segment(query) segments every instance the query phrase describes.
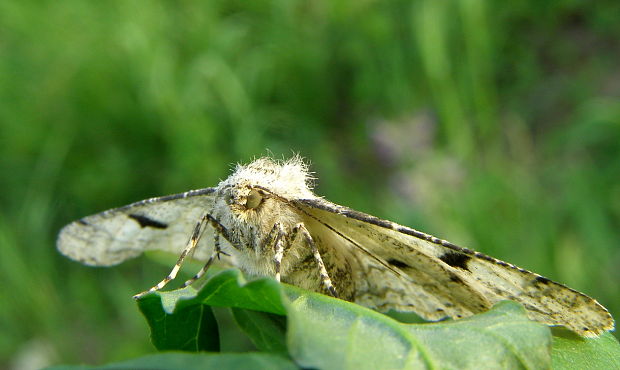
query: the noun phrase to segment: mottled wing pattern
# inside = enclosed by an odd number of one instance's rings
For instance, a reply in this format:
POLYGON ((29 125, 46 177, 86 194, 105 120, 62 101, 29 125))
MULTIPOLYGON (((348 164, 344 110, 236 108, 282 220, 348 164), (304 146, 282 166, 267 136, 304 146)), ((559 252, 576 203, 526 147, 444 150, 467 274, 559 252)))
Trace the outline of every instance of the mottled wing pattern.
MULTIPOLYGON (((147 199, 80 219, 64 227, 58 236, 57 245, 60 252, 73 259, 88 265, 101 266, 114 265, 139 255, 146 250, 163 250, 178 254, 185 248, 185 244, 199 219, 212 208, 214 188, 206 188, 168 196, 147 199)), ((203 237, 194 255, 196 259, 205 260, 210 256, 205 245, 213 241, 208 237, 203 237)))
POLYGON ((356 257, 355 267, 356 303, 383 310, 392 309, 415 312, 424 318, 434 320, 447 316, 454 318, 465 317, 486 310, 499 301, 508 299, 520 302, 526 308, 531 319, 551 325, 563 325, 583 336, 591 337, 614 328, 613 319, 606 309, 590 297, 524 269, 409 228, 317 198, 292 201, 307 217, 340 235, 341 243, 332 243, 332 248, 356 248, 360 253, 347 253, 356 257))

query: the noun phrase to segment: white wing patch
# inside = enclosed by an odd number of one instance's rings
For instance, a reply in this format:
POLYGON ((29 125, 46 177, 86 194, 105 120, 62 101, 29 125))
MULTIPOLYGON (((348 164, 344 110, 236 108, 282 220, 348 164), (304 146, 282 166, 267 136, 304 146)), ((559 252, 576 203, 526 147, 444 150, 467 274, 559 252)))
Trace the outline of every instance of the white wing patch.
MULTIPOLYGON (((117 264, 139 255, 147 250, 162 250, 179 254, 183 249, 187 240, 196 224, 205 213, 212 208, 214 187, 164 197, 152 198, 83 218, 64 227, 58 236, 57 245, 61 253, 85 264, 96 266, 108 266, 117 264)), ((205 261, 208 257, 209 251, 204 247, 198 247, 193 257, 205 261)), ((204 244, 210 238, 202 238, 204 244)))

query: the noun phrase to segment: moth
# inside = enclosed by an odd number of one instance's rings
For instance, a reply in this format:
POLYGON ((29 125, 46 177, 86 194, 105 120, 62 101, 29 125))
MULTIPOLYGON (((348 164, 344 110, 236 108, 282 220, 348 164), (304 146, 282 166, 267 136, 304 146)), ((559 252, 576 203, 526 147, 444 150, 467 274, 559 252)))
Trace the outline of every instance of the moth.
POLYGON ((137 256, 147 250, 163 250, 181 254, 168 276, 152 288, 135 296, 160 289, 175 278, 184 260, 190 256, 207 263, 186 285, 201 277, 213 262, 221 258, 251 275, 266 276, 313 291, 324 293, 381 311, 394 310, 415 313, 427 320, 434 321, 449 317, 457 320, 485 311, 501 300, 512 300, 522 303, 531 319, 552 326, 563 326, 585 337, 594 337, 614 328, 614 319, 600 303, 584 294, 532 272, 419 231, 329 202, 313 193, 308 167, 299 156, 283 161, 263 157, 245 165, 238 165, 232 174, 216 186, 178 194, 148 199, 80 219, 64 227, 58 237, 57 246, 61 253, 86 265, 111 266, 137 256))

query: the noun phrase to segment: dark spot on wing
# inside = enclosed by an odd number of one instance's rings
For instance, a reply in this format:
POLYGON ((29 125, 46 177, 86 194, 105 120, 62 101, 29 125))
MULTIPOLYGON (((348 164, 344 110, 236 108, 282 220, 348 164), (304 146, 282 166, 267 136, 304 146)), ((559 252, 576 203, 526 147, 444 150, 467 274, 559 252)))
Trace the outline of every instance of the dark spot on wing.
POLYGON ((142 228, 149 227, 160 229, 165 229, 169 226, 167 224, 150 218, 146 216, 137 214, 130 214, 128 217, 134 220, 139 223, 142 228))
POLYGON ((400 268, 410 268, 411 266, 399 260, 394 259, 390 259, 386 261, 388 262, 387 263, 395 267, 400 268))
POLYGON ((454 267, 469 271, 467 266, 467 262, 472 258, 467 255, 455 252, 448 252, 443 255, 439 257, 442 261, 451 266, 454 267))
POLYGON ((450 280, 453 282, 458 283, 465 285, 464 281, 458 276, 455 274, 451 274, 450 276, 450 280))
POLYGON ((78 221, 77 219, 77 223, 82 224, 80 225, 88 226, 89 224, 85 221, 83 219, 79 219, 78 221))
POLYGON ((535 281, 538 283, 547 285, 548 284, 552 281, 542 276, 537 276, 539 277, 536 277, 535 281))

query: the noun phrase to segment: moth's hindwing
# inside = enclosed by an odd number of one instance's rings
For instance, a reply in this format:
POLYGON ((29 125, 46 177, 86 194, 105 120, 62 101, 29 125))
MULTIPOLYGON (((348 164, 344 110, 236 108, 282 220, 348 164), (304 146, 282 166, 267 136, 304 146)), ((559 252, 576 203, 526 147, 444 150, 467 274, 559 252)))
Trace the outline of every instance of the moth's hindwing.
POLYGON ((293 201, 305 216, 321 224, 324 230, 314 229, 320 233, 329 230, 339 235, 339 242, 332 242, 332 248, 357 249, 356 253, 346 253, 357 258, 354 280, 357 303, 383 310, 394 309, 402 311, 412 311, 429 320, 436 320, 446 316, 457 318, 469 316, 486 310, 499 301, 508 299, 519 302, 526 308, 531 319, 550 325, 562 325, 586 337, 596 336, 614 327, 614 322, 608 311, 595 300, 581 293, 529 271, 474 251, 460 247, 427 234, 338 205, 319 198, 293 201))
MULTIPOLYGON (((168 196, 147 199, 80 219, 64 227, 58 236, 57 247, 62 254, 88 265, 101 266, 115 265, 140 254, 146 250, 162 250, 179 254, 185 246, 185 242, 201 216, 212 208, 214 188, 206 188, 168 196)), ((197 248, 194 258, 201 260, 208 258, 207 248, 197 248)), ((209 240, 208 236, 202 240, 209 240)))

